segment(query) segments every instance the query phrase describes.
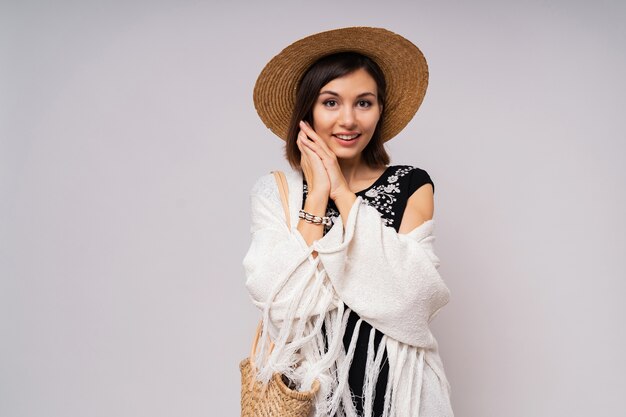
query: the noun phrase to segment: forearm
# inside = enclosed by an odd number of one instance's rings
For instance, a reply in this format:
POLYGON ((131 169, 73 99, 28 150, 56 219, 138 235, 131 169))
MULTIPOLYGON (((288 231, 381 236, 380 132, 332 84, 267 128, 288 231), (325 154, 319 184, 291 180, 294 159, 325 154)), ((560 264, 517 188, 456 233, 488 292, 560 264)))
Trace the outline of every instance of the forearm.
POLYGON ((347 224, 348 215, 357 197, 355 193, 354 193, 348 189, 343 189, 345 190, 340 191, 334 199, 334 202, 339 211, 344 225, 347 224))
MULTIPOLYGON (((305 201, 304 210, 307 212, 320 217, 325 216, 328 203, 328 195, 318 195, 314 193, 309 193, 305 201)), ((297 227, 309 247, 315 240, 321 239, 323 235, 324 225, 310 223, 300 218, 297 227)), ((313 257, 317 257, 317 252, 313 251, 313 257)))

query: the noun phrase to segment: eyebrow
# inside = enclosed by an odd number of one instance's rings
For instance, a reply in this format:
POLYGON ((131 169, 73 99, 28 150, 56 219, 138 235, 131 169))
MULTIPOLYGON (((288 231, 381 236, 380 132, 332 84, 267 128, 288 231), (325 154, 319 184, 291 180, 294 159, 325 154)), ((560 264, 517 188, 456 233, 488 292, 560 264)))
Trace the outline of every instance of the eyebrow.
MULTIPOLYGON (((333 91, 327 90, 320 92, 319 95, 326 94, 330 94, 334 96, 339 96, 339 94, 333 91)), ((365 92, 358 95, 357 98, 370 95, 376 97, 376 95, 370 92, 365 92)))

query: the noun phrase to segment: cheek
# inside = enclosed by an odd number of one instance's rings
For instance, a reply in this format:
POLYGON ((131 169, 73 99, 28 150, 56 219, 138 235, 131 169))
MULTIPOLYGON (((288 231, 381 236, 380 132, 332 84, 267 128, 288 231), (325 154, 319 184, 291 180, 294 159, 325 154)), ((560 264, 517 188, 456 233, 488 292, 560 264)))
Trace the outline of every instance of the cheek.
POLYGON ((366 118, 366 123, 371 131, 374 131, 380 118, 379 114, 378 113, 374 113, 370 115, 369 114, 367 120, 366 118))
POLYGON ((318 110, 314 109, 313 112, 313 129, 320 133, 325 130, 329 129, 329 126, 332 126, 333 121, 332 120, 331 113, 327 111, 321 110, 323 109, 318 110))

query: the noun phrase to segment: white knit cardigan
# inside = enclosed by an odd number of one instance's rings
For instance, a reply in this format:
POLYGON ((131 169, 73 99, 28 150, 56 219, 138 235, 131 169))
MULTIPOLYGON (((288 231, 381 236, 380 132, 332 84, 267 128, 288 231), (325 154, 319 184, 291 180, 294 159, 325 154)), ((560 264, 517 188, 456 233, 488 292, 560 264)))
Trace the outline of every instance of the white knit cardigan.
POLYGON ((286 176, 288 184, 291 228, 287 226, 278 188, 273 174, 265 174, 257 180, 250 193, 252 223, 251 228, 252 242, 243 260, 246 277, 246 287, 254 304, 263 312, 263 329, 256 358, 258 369, 257 379, 267 383, 274 372, 282 372, 297 384, 297 390, 309 390, 315 378, 321 382, 311 417, 323 417, 339 415, 356 416, 353 400, 362 401, 352 396, 348 383, 348 374, 361 322, 366 320, 373 328, 370 333, 363 393, 364 417, 371 417, 378 371, 381 365, 383 348, 374 350, 375 328, 384 334, 380 343, 386 345, 389 364, 388 382, 385 393, 385 417, 453 417, 450 400, 451 387, 445 375, 436 340, 429 328, 430 321, 450 299, 450 292, 438 272, 440 262, 434 251, 434 222, 431 218, 405 235, 384 224, 378 211, 358 196, 350 210, 344 227, 341 216, 333 217, 333 227, 321 238, 308 245, 298 230, 298 212, 302 205, 302 175, 297 171, 287 171, 286 176), (348 351, 344 351, 342 338, 351 309, 359 315, 348 351), (268 357, 267 334, 276 346, 268 357), (321 323, 325 323, 327 343, 326 352, 321 323))

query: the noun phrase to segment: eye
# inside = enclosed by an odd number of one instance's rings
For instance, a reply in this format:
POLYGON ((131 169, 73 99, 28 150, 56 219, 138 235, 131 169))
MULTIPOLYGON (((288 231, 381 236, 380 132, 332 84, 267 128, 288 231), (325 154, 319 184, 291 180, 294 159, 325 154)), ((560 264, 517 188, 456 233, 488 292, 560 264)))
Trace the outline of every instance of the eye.
POLYGON ((334 107, 336 104, 337 103, 336 100, 330 99, 323 102, 323 105, 327 107, 334 107))
POLYGON ((360 107, 362 107, 366 108, 371 107, 372 103, 371 101, 365 100, 360 100, 358 103, 360 107))

